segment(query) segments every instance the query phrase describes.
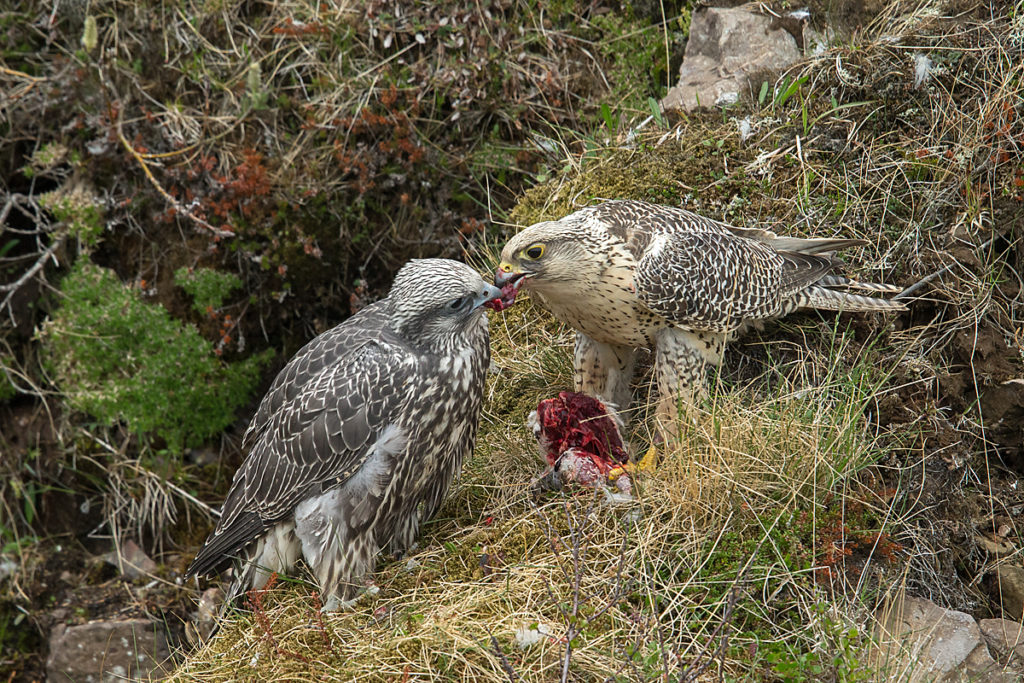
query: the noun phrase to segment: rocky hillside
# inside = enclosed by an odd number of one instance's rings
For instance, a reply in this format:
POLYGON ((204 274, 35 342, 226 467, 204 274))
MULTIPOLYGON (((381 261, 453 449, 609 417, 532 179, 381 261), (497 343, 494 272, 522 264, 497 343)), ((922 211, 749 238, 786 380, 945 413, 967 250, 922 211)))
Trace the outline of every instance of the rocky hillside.
MULTIPOLYGON (((6 46, 0 71, 0 310, 3 328, 0 382, 0 583, 0 668, 12 681, 124 671, 183 680, 395 678, 852 681, 857 680, 1016 680, 1022 671, 1024 451, 1024 14, 972 2, 812 3, 808 10, 645 3, 410 3, 146 3, 62 1, 0 11, 6 46), (632 501, 615 501, 589 489, 540 490, 541 467, 525 418, 537 402, 571 386, 571 333, 528 302, 491 317, 494 363, 477 451, 414 554, 379 565, 376 587, 353 611, 322 616, 305 577, 282 577, 216 630, 217 584, 184 585, 180 575, 208 530, 240 458, 239 438, 266 383, 298 347, 383 292, 395 268, 409 257, 444 254, 489 270, 504 239, 519 226, 560 216, 601 198, 634 198, 681 206, 716 219, 787 234, 862 238, 869 244, 842 254, 854 277, 902 286, 910 311, 895 316, 795 314, 732 345, 707 403, 654 472, 637 477, 632 501)), ((641 419, 627 435, 635 452, 643 453, 652 439, 641 419)))

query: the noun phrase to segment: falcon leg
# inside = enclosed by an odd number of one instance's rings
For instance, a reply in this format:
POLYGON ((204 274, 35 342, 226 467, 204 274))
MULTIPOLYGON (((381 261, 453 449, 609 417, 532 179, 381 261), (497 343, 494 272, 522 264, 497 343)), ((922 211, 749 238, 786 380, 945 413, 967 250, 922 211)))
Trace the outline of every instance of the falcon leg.
POLYGON ((325 596, 324 611, 336 611, 340 609, 349 609, 367 589, 362 581, 373 568, 373 560, 377 553, 378 548, 371 534, 364 534, 351 539, 347 544, 336 543, 327 549, 329 555, 318 564, 313 564, 317 580, 325 596))
POLYGON ((284 522, 278 524, 259 540, 244 572, 248 577, 249 588, 263 589, 272 573, 283 574, 292 568, 300 555, 301 549, 300 543, 294 532, 294 524, 284 522))
POLYGON ((338 503, 345 490, 343 486, 302 502, 295 509, 295 534, 301 542, 303 558, 316 577, 324 599, 326 611, 343 608, 357 597, 364 587, 362 582, 372 569, 374 560, 380 549, 373 529, 353 528, 353 522, 359 515, 338 503))
POLYGON ((704 377, 707 366, 720 364, 727 334, 705 331, 690 332, 675 328, 665 328, 659 332, 656 338, 655 371, 659 395, 657 417, 665 437, 675 437, 679 433, 675 426, 679 414, 685 411, 706 395, 704 377))
POLYGON ((634 368, 635 350, 631 347, 599 343, 578 331, 576 338, 574 361, 574 390, 594 396, 619 411, 627 410, 631 402, 631 382, 634 368))
POLYGON ((415 547, 415 540, 419 527, 419 515, 417 511, 414 512, 397 523, 389 546, 389 552, 393 554, 396 558, 402 558, 411 549, 415 547))

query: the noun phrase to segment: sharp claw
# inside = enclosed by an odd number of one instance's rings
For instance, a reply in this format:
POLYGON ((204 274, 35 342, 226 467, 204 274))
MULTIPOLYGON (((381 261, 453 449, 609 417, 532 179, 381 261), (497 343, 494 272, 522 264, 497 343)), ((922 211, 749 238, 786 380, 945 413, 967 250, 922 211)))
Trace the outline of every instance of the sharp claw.
POLYGON ((641 473, 653 471, 656 466, 656 462, 658 458, 656 446, 652 445, 648 450, 638 461, 626 463, 622 465, 616 466, 610 469, 607 476, 609 482, 613 482, 620 477, 630 473, 641 472, 641 473))
POLYGON ((644 472, 654 471, 658 457, 658 452, 656 446, 652 445, 634 466, 635 471, 644 472))

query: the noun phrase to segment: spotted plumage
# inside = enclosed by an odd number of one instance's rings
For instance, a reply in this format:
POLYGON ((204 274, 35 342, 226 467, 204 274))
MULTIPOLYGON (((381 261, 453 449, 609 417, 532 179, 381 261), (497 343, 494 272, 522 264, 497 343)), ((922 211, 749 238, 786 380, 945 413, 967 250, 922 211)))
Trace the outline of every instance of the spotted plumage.
POLYGON ((702 390, 705 366, 720 364, 725 344, 750 324, 783 316, 801 308, 854 311, 903 310, 902 304, 846 291, 893 292, 896 288, 851 280, 833 272, 839 263, 830 254, 836 250, 862 244, 861 240, 784 238, 766 230, 733 227, 680 209, 637 201, 608 201, 557 220, 535 224, 512 237, 503 249, 496 285, 521 284, 560 320, 576 329, 575 387, 623 409, 629 404, 635 349, 645 347, 655 349, 655 375, 662 401, 658 412, 674 414, 678 399, 691 403, 702 390))
POLYGON ((242 441, 248 455, 235 476, 218 524, 190 566, 189 575, 216 573, 236 560, 237 574, 230 595, 265 583, 270 573, 288 571, 301 555, 315 576, 330 608, 352 598, 381 548, 400 553, 412 545, 421 522, 434 515, 464 458, 472 451, 478 425, 489 354, 488 321, 481 305, 501 294, 469 267, 451 260, 413 260, 399 271, 388 296, 310 342, 281 371, 261 403, 242 441))

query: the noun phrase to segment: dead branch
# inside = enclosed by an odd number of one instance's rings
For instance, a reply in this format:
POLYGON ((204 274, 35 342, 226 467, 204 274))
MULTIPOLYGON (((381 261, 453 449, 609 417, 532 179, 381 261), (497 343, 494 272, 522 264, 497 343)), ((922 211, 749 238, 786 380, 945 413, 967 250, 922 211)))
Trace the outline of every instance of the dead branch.
POLYGON ((28 281, 36 275, 44 266, 47 260, 50 259, 63 243, 65 236, 60 234, 37 258, 34 264, 27 270, 14 282, 6 285, 0 285, 0 292, 6 292, 6 295, 0 305, 0 310, 7 308, 13 324, 13 311, 10 310, 9 304, 15 293, 28 281))

